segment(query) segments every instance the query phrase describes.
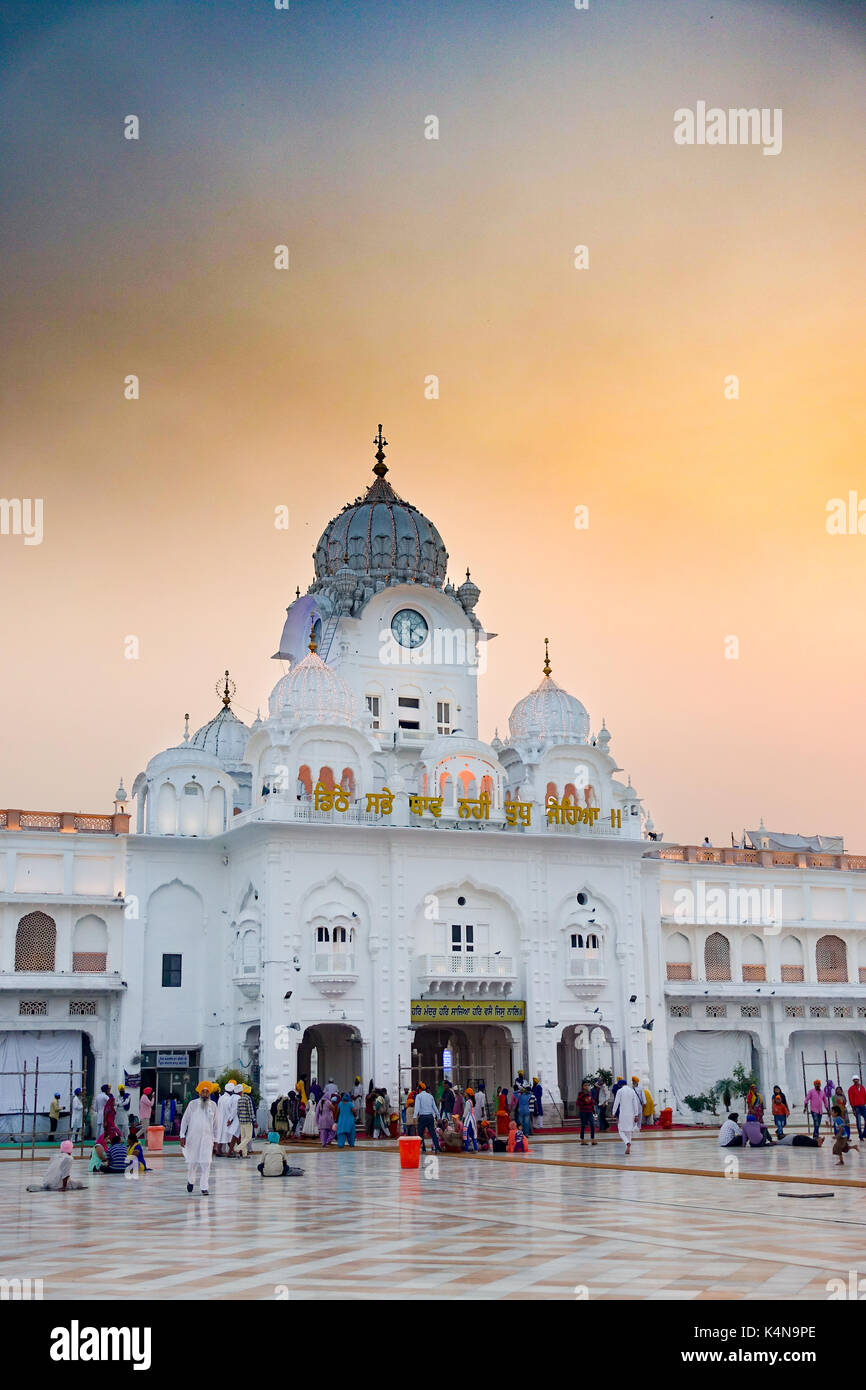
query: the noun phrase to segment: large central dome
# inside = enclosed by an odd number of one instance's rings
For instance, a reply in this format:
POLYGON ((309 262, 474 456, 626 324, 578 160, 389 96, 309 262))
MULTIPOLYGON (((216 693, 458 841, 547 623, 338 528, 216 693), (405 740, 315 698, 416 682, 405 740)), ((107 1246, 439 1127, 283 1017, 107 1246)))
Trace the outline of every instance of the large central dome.
POLYGON ((313 556, 316 578, 320 581, 334 576, 347 565, 350 572, 386 582, 392 578, 399 582, 416 582, 440 589, 445 579, 448 556, 442 539, 434 524, 411 504, 402 500, 386 480, 387 466, 384 462, 384 444, 380 425, 374 479, 364 496, 347 505, 325 528, 313 556))

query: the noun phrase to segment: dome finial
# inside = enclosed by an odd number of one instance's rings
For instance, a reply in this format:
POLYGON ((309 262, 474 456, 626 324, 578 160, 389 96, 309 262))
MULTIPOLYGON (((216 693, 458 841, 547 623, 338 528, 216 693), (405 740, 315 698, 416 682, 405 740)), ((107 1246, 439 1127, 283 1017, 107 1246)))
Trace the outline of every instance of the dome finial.
POLYGON ((189 742, 189 721, 190 717, 188 711, 184 717, 185 724, 184 729, 184 734, 183 739, 184 743, 189 742))
POLYGON ((384 461, 385 458, 384 447, 389 442, 382 436, 382 426, 380 422, 378 429, 378 435, 373 441, 377 446, 376 456, 377 461, 373 468, 373 472, 380 478, 384 478, 388 471, 388 468, 384 461))
POLYGON ((225 682, 221 694, 224 709, 230 707, 233 690, 233 682, 230 690, 229 672, 227 668, 224 673, 225 682))
POLYGON ((314 620, 311 624, 309 646, 309 651, 312 653, 316 653, 317 649, 317 643, 315 635, 315 624, 314 620))
POLYGON ((545 660, 543 668, 543 673, 545 677, 550 677, 552 669, 549 660, 548 640, 549 640, 546 636, 544 640, 545 646, 545 660))

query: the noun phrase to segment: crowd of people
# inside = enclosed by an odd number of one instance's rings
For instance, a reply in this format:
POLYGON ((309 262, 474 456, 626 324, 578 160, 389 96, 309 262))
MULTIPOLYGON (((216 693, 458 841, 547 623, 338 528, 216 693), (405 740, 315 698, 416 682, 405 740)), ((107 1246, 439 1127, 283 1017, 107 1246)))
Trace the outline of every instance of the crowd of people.
POLYGON ((730 1111, 720 1128, 718 1142, 721 1148, 742 1148, 780 1145, 793 1147, 820 1148, 828 1137, 821 1133, 825 1120, 833 1139, 832 1149, 839 1165, 844 1165, 844 1154, 860 1146, 851 1142, 851 1124, 849 1113, 855 1116, 858 1140, 866 1139, 866 1090, 859 1076, 854 1076, 846 1094, 842 1087, 829 1079, 822 1085, 821 1079, 816 1079, 805 1097, 803 1111, 811 1127, 811 1134, 785 1133, 791 1113, 785 1093, 779 1085, 774 1086, 770 1103, 770 1114, 776 1133, 774 1139, 766 1122, 764 1100, 756 1086, 750 1086, 745 1099, 746 1116, 741 1126, 739 1111, 730 1111))

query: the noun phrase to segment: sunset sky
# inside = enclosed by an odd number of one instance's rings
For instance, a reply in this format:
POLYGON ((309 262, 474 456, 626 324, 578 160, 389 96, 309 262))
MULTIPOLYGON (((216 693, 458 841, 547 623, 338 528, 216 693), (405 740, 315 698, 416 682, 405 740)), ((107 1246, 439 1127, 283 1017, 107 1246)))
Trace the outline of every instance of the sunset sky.
POLYGON ((456 583, 470 566, 493 642, 480 692, 482 737, 505 733, 509 710, 539 679, 547 635, 555 678, 612 730, 612 750, 669 840, 725 842, 744 827, 844 835, 849 849, 866 852, 864 733, 866 535, 829 536, 825 523, 831 498, 866 497, 863 364, 866 5, 721 0, 553 0, 293 0, 287 13, 265 0, 43 4, 0 7, 3 345, 3 497, 44 499, 44 543, 0 535, 2 698, 0 807, 102 811, 154 754, 217 712, 214 683, 227 665, 237 683, 236 712, 249 722, 282 671, 273 660, 288 602, 313 579, 311 553, 326 522, 369 484, 377 422, 388 437, 389 482, 438 525, 456 583), (783 148, 675 145, 674 111, 697 105, 783 109, 783 148), (140 116, 140 140, 122 138, 127 114, 140 116), (276 244, 290 246, 290 270, 274 270, 276 244), (140 376, 141 399, 123 399, 127 374, 140 376), (289 531, 274 529, 274 507, 290 507, 289 531), (589 246, 589 269, 574 269, 575 245, 589 246), (439 376, 440 399, 424 399, 427 375, 439 376), (424 139, 426 116, 439 117, 439 140, 424 139), (739 376, 740 399, 724 398, 728 375, 739 376), (125 659, 127 636, 140 639, 140 660, 125 659), (573 526, 579 505, 589 507, 589 530, 573 526), (739 660, 724 659, 728 637, 739 638, 739 660))

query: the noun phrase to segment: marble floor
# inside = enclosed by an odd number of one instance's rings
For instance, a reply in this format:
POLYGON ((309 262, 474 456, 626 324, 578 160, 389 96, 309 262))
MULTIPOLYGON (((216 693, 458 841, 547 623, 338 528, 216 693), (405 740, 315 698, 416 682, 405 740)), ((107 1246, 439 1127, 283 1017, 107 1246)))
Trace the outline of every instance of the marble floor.
POLYGON ((185 1193, 185 1165, 178 1152, 153 1157, 154 1172, 135 1181, 86 1175, 86 1162, 76 1163, 76 1178, 90 1183, 87 1192, 31 1195, 24 1189, 44 1171, 44 1162, 0 1161, 0 1278, 41 1279, 43 1299, 453 1299, 827 1300, 828 1281, 866 1270, 866 1147, 838 1169, 830 1152, 786 1149, 720 1153, 713 1135, 652 1136, 636 1142, 627 1160, 615 1139, 584 1148, 574 1139, 536 1140, 528 1158, 449 1156, 421 1171, 401 1171, 395 1143, 342 1151, 292 1148, 290 1160, 305 1166, 304 1178, 261 1181, 251 1162, 215 1160, 208 1198, 185 1193), (739 1160, 733 1175, 725 1177, 725 1158, 739 1160))

